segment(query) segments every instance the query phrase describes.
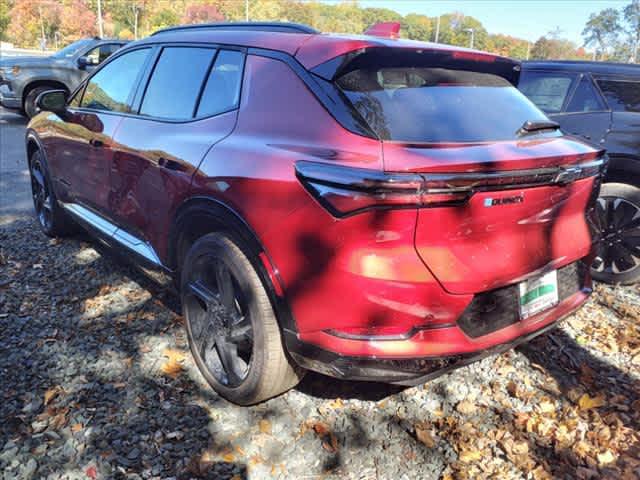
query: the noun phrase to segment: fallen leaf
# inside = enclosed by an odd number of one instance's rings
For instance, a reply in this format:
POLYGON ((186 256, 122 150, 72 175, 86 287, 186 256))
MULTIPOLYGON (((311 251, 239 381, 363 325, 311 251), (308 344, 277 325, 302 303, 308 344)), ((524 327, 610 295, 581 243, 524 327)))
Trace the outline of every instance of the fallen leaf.
POLYGON ((163 356, 168 359, 161 367, 162 372, 170 376, 175 378, 183 369, 181 364, 185 359, 185 355, 183 352, 173 349, 166 348, 163 352, 163 356))
POLYGON ((222 458, 225 462, 230 463, 235 461, 235 456, 231 453, 227 453, 223 455, 222 458))
POLYGON ((415 425, 416 436, 419 441, 429 448, 435 448, 436 442, 430 431, 426 426, 422 424, 415 425))
POLYGON ((171 361, 178 362, 176 363, 181 363, 185 360, 185 356, 184 352, 177 350, 168 348, 163 351, 163 356, 166 357, 171 361))
POLYGON ((75 433, 83 429, 83 425, 81 423, 77 423, 71 426, 71 431, 75 433))
POLYGON ((480 451, 474 450, 465 450, 459 454, 459 459, 461 462, 468 463, 480 460, 482 458, 482 454, 480 451))
POLYGON ((578 402, 578 407, 579 405, 580 410, 587 410, 604 406, 605 404, 605 399, 603 394, 599 395, 595 397, 591 397, 585 393, 580 398, 578 402))
POLYGON ((182 365, 172 360, 167 360, 161 367, 161 371, 167 375, 175 378, 182 370, 182 365))
POLYGON ((617 459, 616 458, 612 452, 611 450, 606 450, 606 451, 602 453, 598 453, 597 456, 598 463, 601 465, 605 465, 613 462, 617 459))
POLYGON ((556 410, 556 406, 552 401, 548 400, 543 400, 538 404, 539 410, 543 413, 550 413, 556 410))
POLYGON ((474 413, 477 409, 477 407, 471 402, 467 400, 463 400, 457 404, 456 409, 458 412, 466 415, 474 413))
POLYGON ((272 427, 270 422, 266 419, 261 419, 259 422, 259 429, 261 433, 270 435, 272 432, 272 427))
POLYGON ((49 423, 50 428, 56 430, 64 426, 67 422, 66 415, 65 413, 60 413, 54 416, 53 416, 49 423))
POLYGON ((44 394, 44 406, 48 405, 51 401, 63 391, 62 387, 58 386, 48 389, 44 394))

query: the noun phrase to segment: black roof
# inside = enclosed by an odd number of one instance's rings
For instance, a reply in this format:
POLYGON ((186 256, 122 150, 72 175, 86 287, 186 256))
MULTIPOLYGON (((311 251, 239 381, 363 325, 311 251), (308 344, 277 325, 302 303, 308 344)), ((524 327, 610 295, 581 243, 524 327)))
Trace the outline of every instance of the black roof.
POLYGON ((636 64, 609 62, 581 61, 562 60, 537 60, 533 61, 525 61, 521 63, 524 70, 531 69, 539 69, 578 72, 588 72, 597 74, 620 75, 636 75, 640 76, 640 65, 636 64))
POLYGON ((215 29, 218 30, 238 30, 263 31, 285 33, 319 34, 320 32, 306 25, 296 23, 284 22, 221 22, 217 23, 213 23, 191 24, 165 28, 157 31, 152 34, 153 35, 161 33, 188 30, 215 29))

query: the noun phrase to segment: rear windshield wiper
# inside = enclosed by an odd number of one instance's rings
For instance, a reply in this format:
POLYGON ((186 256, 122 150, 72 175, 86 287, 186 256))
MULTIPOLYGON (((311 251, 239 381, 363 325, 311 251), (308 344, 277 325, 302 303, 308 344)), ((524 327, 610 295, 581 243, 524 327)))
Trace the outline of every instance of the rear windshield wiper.
POLYGON ((547 120, 543 120, 541 121, 525 121, 524 123, 516 133, 516 135, 521 136, 540 131, 545 130, 556 130, 560 128, 559 124, 553 121, 547 120))

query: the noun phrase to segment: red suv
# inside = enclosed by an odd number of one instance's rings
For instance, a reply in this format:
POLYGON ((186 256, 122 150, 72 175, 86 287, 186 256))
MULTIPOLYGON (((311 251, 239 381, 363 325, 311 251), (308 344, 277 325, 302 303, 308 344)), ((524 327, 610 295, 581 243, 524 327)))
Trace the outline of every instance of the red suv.
POLYGON ((276 395, 297 384, 306 368, 340 378, 412 384, 535 336, 581 305, 590 293, 589 262, 592 243, 588 214, 594 203, 605 161, 603 152, 565 134, 515 88, 521 65, 509 59, 461 48, 381 37, 329 35, 296 24, 230 24, 178 27, 162 31, 119 50, 67 98, 61 90, 42 93, 37 102, 42 111, 28 126, 27 145, 35 209, 46 234, 61 235, 78 223, 140 263, 172 274, 179 286, 189 340, 196 363, 212 387, 232 402, 251 404, 276 395))

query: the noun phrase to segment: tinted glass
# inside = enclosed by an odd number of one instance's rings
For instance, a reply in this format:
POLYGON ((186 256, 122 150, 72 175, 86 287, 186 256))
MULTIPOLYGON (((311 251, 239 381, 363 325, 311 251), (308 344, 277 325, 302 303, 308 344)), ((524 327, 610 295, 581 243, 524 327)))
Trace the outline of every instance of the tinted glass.
POLYGON ((149 49, 140 49, 122 55, 106 65, 91 78, 86 88, 82 101, 82 107, 108 111, 127 112, 131 109, 128 103, 130 95, 134 88, 139 74, 144 65, 149 49))
POLYGON ((601 111, 605 110, 605 107, 594 87, 591 81, 587 76, 583 76, 578 85, 566 110, 568 112, 582 112, 601 111))
POLYGON ((518 86, 521 91, 542 110, 549 113, 557 113, 561 111, 566 99, 577 76, 573 74, 523 71, 518 86))
POLYGON ((617 80, 599 79, 597 82, 610 108, 615 111, 640 112, 640 82, 617 80))
POLYGON ((53 57, 58 58, 66 58, 71 57, 77 53, 81 49, 86 47, 90 45, 94 40, 90 39, 83 39, 75 42, 67 46, 54 54, 53 57))
POLYGON ((163 118, 178 119, 188 119, 193 118, 197 100, 210 65, 215 53, 215 49, 176 47, 164 48, 153 72, 145 93, 140 114, 163 118))
POLYGON ((241 52, 235 51, 221 50, 216 59, 214 66, 209 75, 198 109, 197 116, 208 116, 234 109, 238 106, 242 76, 244 56, 241 52))
POLYGON ((371 127, 382 139, 415 142, 470 142, 516 139, 516 133, 526 121, 546 120, 546 116, 505 79, 492 74, 442 68, 386 68, 377 70, 355 70, 341 77, 337 83, 371 127))

